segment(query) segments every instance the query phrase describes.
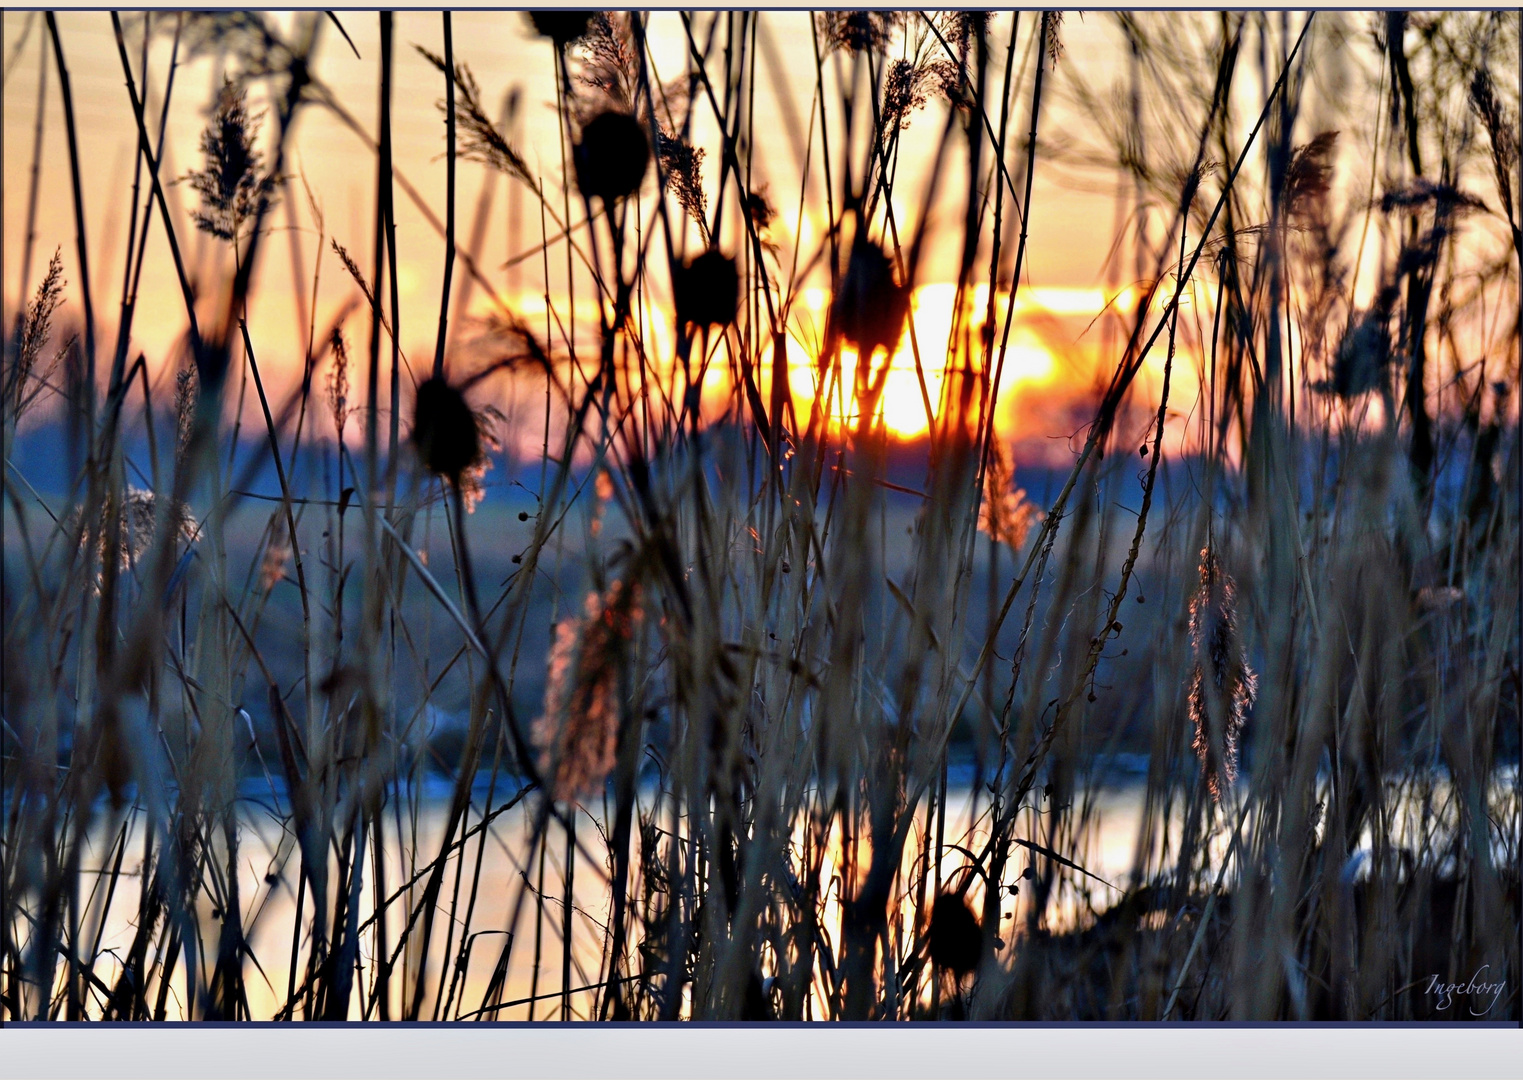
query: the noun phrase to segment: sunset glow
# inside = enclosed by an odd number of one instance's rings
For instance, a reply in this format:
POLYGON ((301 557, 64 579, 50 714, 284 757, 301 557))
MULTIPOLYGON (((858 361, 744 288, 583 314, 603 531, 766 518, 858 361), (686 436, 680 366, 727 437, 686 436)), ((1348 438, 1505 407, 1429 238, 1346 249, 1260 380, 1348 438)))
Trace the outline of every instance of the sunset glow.
MULTIPOLYGON (((453 1024, 586 1023, 661 1029, 837 1022, 887 1035, 937 1025, 956 1046, 989 1025, 1385 1024, 1472 1019, 1516 1025, 1523 800, 1518 679, 1523 228, 1518 11, 463 9, 3 10, 0 350, 0 1024, 453 1024)), ((1025 1052, 1020 1033, 992 1067, 958 1050, 927 1059, 946 1073, 1074 1070, 1025 1052)), ((648 1055, 569 1073, 619 1076, 689 1059, 648 1055)))

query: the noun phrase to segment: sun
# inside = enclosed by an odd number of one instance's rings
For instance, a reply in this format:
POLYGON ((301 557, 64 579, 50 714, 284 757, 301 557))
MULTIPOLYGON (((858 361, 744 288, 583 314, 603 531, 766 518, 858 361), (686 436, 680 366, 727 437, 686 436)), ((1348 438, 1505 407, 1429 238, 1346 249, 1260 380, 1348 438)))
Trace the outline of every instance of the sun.
MULTIPOLYGON (((889 434, 906 442, 924 437, 930 430, 931 422, 941 405, 947 366, 947 348, 952 325, 956 285, 946 283, 925 285, 916 290, 912 300, 913 324, 907 328, 884 373, 882 355, 875 359, 873 374, 883 378, 883 390, 877 406, 878 419, 889 434)), ((1005 347, 1000 379, 1002 394, 1020 383, 1049 383, 1056 375, 1055 359, 1043 340, 1031 327, 1013 326, 1005 347)), ((811 387, 815 373, 813 357, 799 356, 789 362, 795 388, 811 387)), ((854 424, 858 409, 853 387, 847 386, 844 406, 837 400, 834 421, 840 425, 854 424)), ((973 297, 973 335, 983 328, 986 294, 973 297)), ((859 360, 855 350, 842 349, 842 370, 849 385, 859 360)), ((823 291, 809 290, 820 295, 806 296, 804 301, 813 311, 824 307, 823 291)))

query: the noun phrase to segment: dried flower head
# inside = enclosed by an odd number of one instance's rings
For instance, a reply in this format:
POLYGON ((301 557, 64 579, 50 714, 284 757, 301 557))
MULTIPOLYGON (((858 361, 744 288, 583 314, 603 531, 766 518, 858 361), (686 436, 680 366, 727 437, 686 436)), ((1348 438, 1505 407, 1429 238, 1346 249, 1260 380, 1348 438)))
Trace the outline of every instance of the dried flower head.
POLYGON ((976 916, 963 895, 946 891, 937 897, 933 905, 929 929, 929 952, 933 964, 940 969, 951 971, 959 980, 973 972, 978 966, 982 941, 982 929, 976 916))
POLYGON ((918 62, 902 59, 895 60, 890 64, 885 78, 882 105, 882 126, 886 132, 910 127, 910 114, 924 107, 933 95, 943 95, 954 101, 959 101, 961 70, 958 65, 943 57, 938 59, 925 58, 918 62))
POLYGON ((576 84, 592 92, 578 104, 593 111, 609 108, 634 113, 640 104, 640 60, 627 14, 609 12, 594 12, 578 44, 579 69, 576 76, 576 84))
MULTIPOLYGON (((36 373, 37 361, 52 333, 53 317, 62 300, 65 282, 62 276, 61 249, 56 249, 49 262, 48 269, 22 319, 19 336, 19 347, 15 362, 7 375, 5 398, 11 409, 13 417, 19 417, 28 403, 35 398, 35 393, 28 394, 28 383, 36 373)), ((45 381, 52 368, 37 376, 45 381)))
POLYGON ((187 355, 176 374, 174 403, 177 436, 176 447, 177 460, 182 460, 189 446, 194 430, 196 409, 199 396, 199 377, 193 358, 187 355))
POLYGON ((995 540, 1018 552, 1024 545, 1032 525, 1042 520, 1043 513, 1026 498, 1026 492, 1014 485, 1014 464, 1006 444, 998 439, 992 440, 979 517, 979 528, 995 540))
POLYGON ((581 37, 587 32, 590 20, 594 17, 595 12, 559 9, 555 10, 531 11, 526 13, 531 24, 537 33, 553 42, 559 48, 564 48, 581 37))
POLYGON ((1235 580, 1221 568, 1215 553, 1209 545, 1200 552, 1199 587, 1190 604, 1189 631, 1194 656, 1188 688, 1189 713, 1194 726, 1193 748, 1201 762, 1203 774, 1213 799, 1219 801, 1225 786, 1236 779, 1241 734, 1247 713, 1256 698, 1257 676, 1247 662, 1246 649, 1239 632, 1235 580))
POLYGON ((269 528, 269 537, 261 563, 260 581, 262 589, 267 592, 286 577, 286 567, 292 553, 292 549, 283 511, 277 511, 272 516, 269 528))
MULTIPOLYGON (((119 505, 104 507, 95 522, 88 523, 80 535, 82 552, 88 546, 93 535, 96 554, 102 564, 114 555, 122 572, 128 572, 148 555, 156 539, 158 501, 154 492, 129 486, 119 505), (113 511, 119 513, 116 543, 110 542, 103 527, 113 511)), ((180 502, 170 509, 168 524, 176 544, 188 544, 193 541, 200 527, 187 506, 180 502)), ((77 507, 62 523, 69 532, 80 528, 79 511, 77 507)))
POLYGON ((831 307, 828 337, 831 341, 843 340, 855 347, 864 362, 879 346, 891 355, 901 337, 910 302, 909 288, 895 282, 893 259, 880 247, 860 232, 853 244, 846 272, 831 307))
POLYGON ((965 61, 977 35, 986 31, 990 12, 965 9, 957 9, 941 12, 936 19, 942 35, 956 53, 960 61, 965 61))
POLYGON ((574 149, 574 163, 578 186, 585 197, 599 197, 605 204, 632 194, 639 189, 649 165, 650 149, 644 128, 632 115, 607 110, 599 114, 586 124, 574 149))
POLYGON ((202 134, 200 146, 205 162, 204 169, 189 173, 186 178, 201 198, 201 207, 191 215, 200 229, 220 239, 237 241, 244 223, 261 213, 274 197, 276 177, 261 174, 262 154, 254 145, 263 114, 250 116, 246 103, 246 92, 225 78, 211 122, 202 134))
POLYGON ((1505 206, 1513 205, 1512 178, 1519 156, 1518 126, 1516 118, 1509 116, 1506 108, 1496 93, 1493 80, 1489 72, 1483 68, 1475 72, 1469 88, 1469 101, 1472 109, 1481 120, 1490 140, 1492 161, 1497 183, 1505 206))
POLYGON ((735 261, 714 249, 709 249, 673 271, 673 289, 678 324, 701 327, 712 325, 727 325, 735 319, 739 301, 740 281, 735 261))
POLYGON ((1309 143, 1295 148, 1286 172, 1284 183, 1284 203, 1287 215, 1294 223, 1312 222, 1320 219, 1323 213, 1333 171, 1332 158, 1339 131, 1324 131, 1315 136, 1309 143))
POLYGON ((327 380, 327 399, 337 438, 342 441, 349 413, 348 397, 350 385, 349 380, 349 359, 347 342, 340 326, 334 326, 330 340, 330 349, 333 357, 327 380))
POLYGON ((568 800, 593 791, 603 783, 613 767, 617 748, 619 705, 617 698, 619 672, 636 635, 642 616, 639 586, 619 580, 604 593, 591 592, 586 599, 584 615, 565 618, 557 623, 550 653, 543 714, 534 723, 531 736, 540 755, 539 766, 554 799, 568 800))
POLYGON ((1060 33, 1064 18, 1064 12, 1056 10, 1043 12, 1042 16, 1043 28, 1046 32, 1047 40, 1047 58, 1054 71, 1065 52, 1060 33))
POLYGON ((481 445, 476 418, 460 391, 438 376, 428 379, 418 386, 415 401, 412 439, 425 466, 435 474, 458 484, 463 473, 481 457, 481 445))
POLYGON ((1382 196, 1380 203, 1381 211, 1388 214, 1398 210, 1413 212, 1432 206, 1441 217, 1460 211, 1486 209, 1484 201, 1450 183, 1432 181, 1425 178, 1419 178, 1404 186, 1388 189, 1382 196))
MULTIPOLYGON (((536 193, 540 192, 539 180, 523 158, 506 139, 486 113, 481 100, 480 89, 469 68, 464 63, 457 63, 451 76, 455 89, 457 154, 460 159, 481 163, 518 179, 536 193)), ((442 57, 420 46, 415 46, 418 52, 442 73, 446 72, 446 64, 442 57)), ((441 99, 437 104, 441 112, 448 112, 448 103, 441 99)))
POLYGON ((704 148, 696 148, 677 137, 668 136, 664 131, 658 131, 658 148, 664 182, 682 208, 695 223, 707 243, 709 233, 706 220, 707 200, 702 184, 701 168, 705 153, 704 148))
POLYGON ((776 211, 769 199, 764 185, 763 187, 749 191, 746 198, 746 206, 747 212, 755 229, 759 232, 763 232, 768 229, 776 217, 776 211))
POLYGON ((1372 309, 1359 316, 1340 341, 1334 360, 1330 378, 1313 384, 1316 389, 1350 400, 1386 386, 1393 354, 1389 324, 1390 312, 1387 305, 1377 303, 1372 309))
POLYGON ((825 11, 816 13, 816 24, 827 51, 843 49, 854 53, 868 51, 883 53, 888 48, 895 32, 905 22, 905 13, 901 11, 860 10, 856 11, 825 11))
POLYGON ((501 443, 495 432, 496 423, 505 421, 503 414, 493 406, 489 405, 472 413, 477 430, 479 450, 477 456, 461 474, 458 484, 466 513, 473 513, 486 496, 485 476, 493 467, 492 453, 501 450, 501 443))

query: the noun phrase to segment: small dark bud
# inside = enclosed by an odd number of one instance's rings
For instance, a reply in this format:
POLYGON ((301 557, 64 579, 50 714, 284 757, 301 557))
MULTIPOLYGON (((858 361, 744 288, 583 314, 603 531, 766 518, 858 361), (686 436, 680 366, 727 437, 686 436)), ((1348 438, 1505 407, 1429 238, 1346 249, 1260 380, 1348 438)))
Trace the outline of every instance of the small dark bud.
POLYGON ((1148 448, 1146 444, 1143 444, 1139 449, 1140 456, 1145 457, 1148 455, 1148 448))
POLYGON ((529 517, 528 513, 525 511, 520 511, 517 518, 521 521, 527 521, 529 517))
POLYGON ((438 377, 432 377, 419 386, 416 395, 412 439, 426 467, 435 474, 457 483, 460 476, 480 455, 480 441, 476 420, 460 391, 438 377))
POLYGON ((954 893, 943 893, 934 901, 929 932, 929 950, 933 964, 940 968, 951 970, 959 979, 973 972, 978 965, 982 930, 977 918, 964 898, 954 893))
POLYGON ((674 267, 673 287, 678 325, 689 324, 700 327, 710 325, 726 325, 734 320, 738 306, 740 283, 735 261, 710 248, 683 266, 674 267))
MULTIPOLYGON (((1022 872, 1022 878, 1030 880, 1035 879, 1036 873, 1033 866, 1028 865, 1022 872)), ((1051 785, 1048 785, 1049 791, 1050 792, 1051 785)))
POLYGON ((1096 695, 1092 692, 1087 695, 1088 702, 1092 703, 1096 701, 1097 699, 1096 695))
POLYGON ((1118 633, 1122 632, 1124 628, 1123 624, 1119 621, 1114 621, 1111 628, 1113 632, 1118 633))
POLYGON ((625 113, 607 111, 596 116, 583 128, 580 142, 574 147, 574 165, 579 188, 585 197, 597 197, 608 203, 638 191, 649 165, 650 149, 645 130, 635 118, 625 113))
POLYGON ((558 48, 563 48, 585 35, 593 13, 589 11, 559 10, 529 11, 527 15, 536 32, 554 42, 558 48))
POLYGON ((1136 599, 1137 603, 1141 604, 1145 602, 1145 597, 1141 594, 1139 594, 1136 599))

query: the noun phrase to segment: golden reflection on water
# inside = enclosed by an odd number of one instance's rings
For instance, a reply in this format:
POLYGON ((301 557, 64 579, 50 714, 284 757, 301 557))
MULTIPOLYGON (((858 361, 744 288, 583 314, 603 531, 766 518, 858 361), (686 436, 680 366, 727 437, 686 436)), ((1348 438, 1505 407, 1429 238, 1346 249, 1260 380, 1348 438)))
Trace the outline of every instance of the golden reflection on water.
MULTIPOLYGON (((241 820, 239 860, 242 920, 250 951, 259 963, 244 966, 250 1013, 255 1020, 278 1015, 287 1003, 298 862, 292 837, 264 812, 246 812, 241 820)), ((452 856, 445 879, 445 897, 459 885, 459 912, 465 912, 480 851, 479 884, 469 927, 472 940, 465 975, 446 1019, 469 1014, 479 1007, 493 974, 526 868, 531 885, 537 881, 538 865, 524 866, 533 818, 522 805, 498 817, 465 845, 465 860, 452 856)), ((529 1019, 528 998, 537 991, 532 1017, 560 1019, 564 833, 552 825, 545 849, 544 902, 527 894, 514 938, 503 1001, 522 1003, 496 1012, 499 1020, 529 1019), (536 913, 542 938, 540 973, 536 982, 533 963, 536 913)), ((584 820, 577 833, 581 848, 573 875, 572 990, 599 983, 610 903, 606 867, 588 862, 587 854, 601 855, 597 834, 584 820)), ((111 986, 132 941, 140 880, 144 817, 135 813, 129 820, 122 874, 102 931, 98 977, 111 986)), ((1118 789, 1104 794, 1088 870, 1113 882, 1124 881, 1136 840, 1142 803, 1140 791, 1118 789)), ((446 807, 438 802, 422 804, 415 823, 402 811, 406 848, 396 842, 395 817, 387 809, 385 872, 388 896, 420 873, 437 853, 446 807)), ((89 927, 96 924, 112 857, 119 824, 97 828, 83 861, 81 894, 89 927)), ((844 861, 839 829, 828 839, 822 875, 822 926, 840 927, 844 861)), ((967 826, 974 804, 969 792, 950 794, 947 836, 973 851, 987 834, 967 826)), ((351 1000, 350 1019, 363 1019, 375 960, 375 934, 363 932, 359 952, 364 987, 351 1000)), ((205 980, 215 959, 217 919, 203 890, 198 915, 203 932, 201 963, 205 980)), ((423 879, 394 903, 386 919, 388 945, 394 949, 407 915, 423 893, 423 879)), ((1076 896, 1060 889, 1043 923, 1054 930, 1074 925, 1083 913, 1076 896)), ((418 958, 411 951, 392 976, 392 1015, 411 990, 418 958)), ((430 988, 439 979, 448 929, 447 909, 440 907, 430 951, 430 988)), ((905 845, 901 882, 910 882, 918 874, 923 832, 917 823, 905 845)), ((940 881, 953 887, 960 885, 967 858, 949 847, 942 859, 940 881)), ((1000 936, 1008 942, 1018 940, 1026 915, 1022 900, 1004 906, 1012 914, 1000 936)), ((172 980, 168 1016, 183 1019, 184 966, 172 980)), ((366 870, 360 892, 361 919, 375 911, 374 870, 366 870)), ((571 994, 571 1019, 588 1019, 594 994, 584 991, 571 994)), ((904 892, 895 899, 904 928, 914 927, 915 893, 904 892)), ((310 940, 304 935, 298 953, 296 986, 300 989, 310 940)), ((865 837, 857 843, 856 866, 865 869, 872 851, 865 837)), ((829 1015, 816 971, 814 1016, 829 1015)), ((970 901, 981 911, 982 884, 969 888, 970 901)), ((1102 908, 1120 894, 1103 890, 1094 900, 1102 908)), ((793 835, 795 853, 803 850, 803 825, 793 835)), ((641 894, 636 861, 630 895, 641 894)), ((304 904, 304 925, 310 928, 311 893, 304 904)), ((336 880, 337 861, 330 861, 330 883, 336 880)), ((453 949, 461 945, 457 923, 453 949)))

